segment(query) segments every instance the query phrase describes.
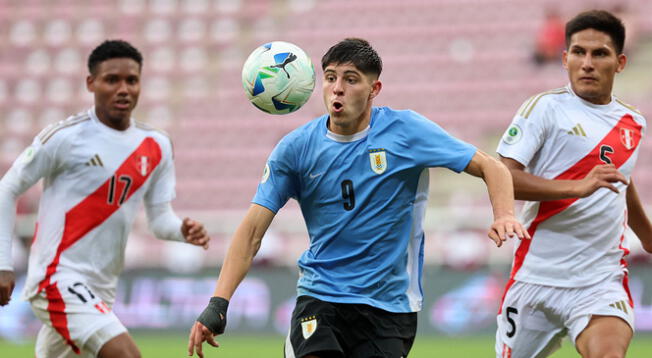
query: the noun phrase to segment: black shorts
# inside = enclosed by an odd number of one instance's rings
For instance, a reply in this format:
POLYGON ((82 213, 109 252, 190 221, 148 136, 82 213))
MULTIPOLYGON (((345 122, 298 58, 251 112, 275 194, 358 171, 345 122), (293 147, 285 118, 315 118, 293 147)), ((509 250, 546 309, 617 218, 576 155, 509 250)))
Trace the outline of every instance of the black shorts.
POLYGON ((416 334, 417 322, 417 313, 394 313, 363 304, 350 304, 325 302, 309 296, 299 296, 292 316, 290 333, 285 345, 285 358, 300 358, 310 354, 323 358, 337 357, 358 358, 395 358, 406 357, 412 346, 416 334))

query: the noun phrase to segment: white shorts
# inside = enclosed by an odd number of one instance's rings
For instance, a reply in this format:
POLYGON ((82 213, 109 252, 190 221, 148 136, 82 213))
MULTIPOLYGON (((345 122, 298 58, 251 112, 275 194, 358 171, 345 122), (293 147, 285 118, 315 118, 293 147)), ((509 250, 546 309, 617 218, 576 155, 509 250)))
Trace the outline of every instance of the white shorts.
POLYGON ((593 315, 614 316, 622 318, 634 331, 634 316, 631 301, 621 273, 594 285, 577 288, 568 288, 545 286, 516 281, 507 292, 500 313, 497 317, 496 349, 496 358, 522 358, 547 357, 561 347, 561 339, 568 334, 574 344, 581 331, 585 329, 593 315))
POLYGON ((35 350, 36 358, 60 358, 73 357, 77 358, 96 357, 103 345, 109 341, 127 330, 107 305, 93 292, 88 284, 79 280, 72 280, 67 282, 60 281, 49 286, 30 300, 31 305, 35 315, 44 323, 37 337, 35 350))

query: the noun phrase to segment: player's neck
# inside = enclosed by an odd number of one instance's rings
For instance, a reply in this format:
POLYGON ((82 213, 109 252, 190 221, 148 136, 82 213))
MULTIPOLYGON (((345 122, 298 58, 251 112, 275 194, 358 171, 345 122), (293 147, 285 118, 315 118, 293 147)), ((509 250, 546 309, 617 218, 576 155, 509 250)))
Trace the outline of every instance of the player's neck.
POLYGON ((130 118, 129 116, 122 118, 108 117, 110 116, 97 112, 96 113, 98 119, 101 123, 114 130, 123 131, 128 129, 130 125, 130 118))

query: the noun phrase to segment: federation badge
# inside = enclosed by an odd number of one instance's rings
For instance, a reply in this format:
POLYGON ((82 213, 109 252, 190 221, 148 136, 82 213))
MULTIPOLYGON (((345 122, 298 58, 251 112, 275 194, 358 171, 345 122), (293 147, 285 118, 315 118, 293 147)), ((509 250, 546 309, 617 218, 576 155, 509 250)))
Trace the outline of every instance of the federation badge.
POLYGON ((146 156, 141 156, 138 164, 138 168, 142 177, 146 176, 149 171, 150 167, 150 165, 149 158, 146 156))
POLYGON ((387 162, 385 149, 370 149, 369 152, 371 168, 376 174, 381 174, 385 172, 388 166, 387 162))
POLYGON ((309 337, 313 335, 317 328, 317 321, 316 316, 310 316, 308 317, 302 318, 301 321, 302 332, 304 339, 308 339, 309 337))
POLYGON ((522 131, 518 125, 514 124, 512 124, 507 130, 503 136, 503 141, 507 144, 514 144, 518 142, 522 137, 522 131))
POLYGON ((635 139, 634 131, 630 129, 624 128, 620 128, 620 138, 621 142, 625 147, 628 151, 632 149, 636 146, 635 139))

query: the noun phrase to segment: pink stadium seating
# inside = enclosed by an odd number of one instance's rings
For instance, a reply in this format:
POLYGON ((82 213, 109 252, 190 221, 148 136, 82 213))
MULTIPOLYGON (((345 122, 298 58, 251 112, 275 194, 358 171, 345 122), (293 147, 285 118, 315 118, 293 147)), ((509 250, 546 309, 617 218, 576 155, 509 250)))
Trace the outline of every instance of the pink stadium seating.
MULTIPOLYGON (((462 138, 477 143, 491 142, 486 149, 490 151, 522 102, 536 93, 565 85, 568 80, 561 66, 535 67, 530 62, 533 37, 547 6, 557 6, 563 14, 572 14, 583 8, 581 3, 558 0, 476 0, 466 1, 378 0, 288 1, 284 12, 272 8, 276 2, 269 0, 119 0, 99 1, 66 0, 53 3, 34 0, 16 1, 0 0, 0 21, 7 25, 0 35, 0 109, 2 117, 3 164, 10 163, 10 157, 47 123, 84 109, 93 99, 84 89, 86 55, 101 38, 125 38, 144 51, 145 58, 143 91, 137 116, 160 126, 170 133, 175 145, 179 195, 175 205, 187 210, 238 209, 246 207, 254 192, 266 158, 278 140, 291 130, 323 112, 319 87, 305 107, 295 114, 280 117, 266 115, 249 104, 242 92, 240 67, 248 54, 258 45, 273 40, 283 40, 297 43, 311 56, 319 75, 320 57, 329 46, 346 37, 357 36, 369 39, 383 57, 385 70, 382 76, 384 88, 376 104, 416 110, 462 138), (11 110, 17 106, 30 114, 31 125, 23 128, 8 123, 11 110)), ((635 16, 641 32, 652 32, 652 2, 645 0, 624 1, 635 16)), ((643 112, 652 113, 652 93, 647 93, 627 100, 640 105, 643 112)), ((641 166, 652 166, 652 145, 645 142, 639 160, 641 166)), ((639 185, 644 202, 652 202, 652 189, 639 185)), ((650 180, 650 170, 638 169, 639 182, 650 180)))

